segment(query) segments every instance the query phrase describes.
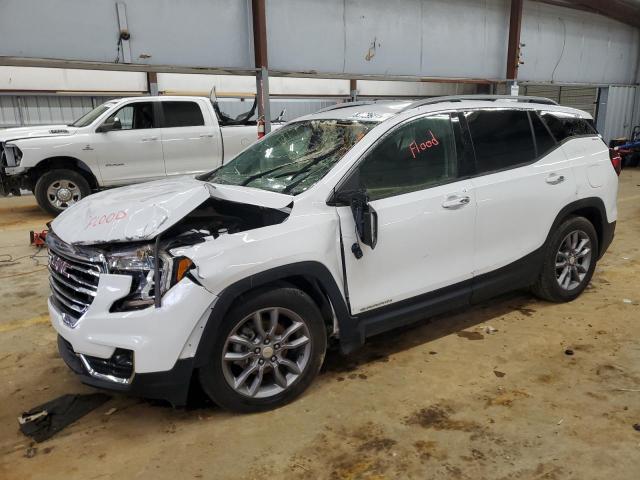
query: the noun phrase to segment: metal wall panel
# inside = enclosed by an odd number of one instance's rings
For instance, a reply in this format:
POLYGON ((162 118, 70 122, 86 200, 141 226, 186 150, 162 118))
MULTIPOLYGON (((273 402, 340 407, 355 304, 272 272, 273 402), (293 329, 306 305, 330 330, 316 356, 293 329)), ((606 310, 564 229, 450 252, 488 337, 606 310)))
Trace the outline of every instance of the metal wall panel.
POLYGON ((611 139, 625 137, 630 137, 632 128, 635 125, 634 118, 638 119, 638 109, 640 94, 640 88, 636 86, 628 86, 624 87, 610 87, 608 90, 608 96, 606 106, 606 119, 604 131, 602 133, 607 144, 611 139))
MULTIPOLYGON (((520 85, 520 95, 536 96, 548 98, 555 101, 561 105, 579 109, 587 112, 595 117, 598 91, 598 87, 561 86, 545 84, 540 85, 532 84, 520 85)), ((509 94, 507 84, 500 84, 496 90, 496 94, 509 94)))
MULTIPOLYGON (((0 95, 0 128, 35 125, 56 124, 69 124, 96 106, 114 97, 90 96, 34 95, 0 95)), ((337 100, 329 99, 272 99, 270 104, 273 118, 277 117, 282 110, 287 109, 283 118, 287 121, 335 104, 337 100)), ((225 98, 219 100, 222 111, 231 116, 236 116, 247 111, 251 106, 253 99, 243 101, 239 99, 225 98)))
MULTIPOLYGON (((270 109, 272 117, 275 119, 283 109, 286 109, 284 120, 289 121, 304 115, 316 112, 321 109, 335 104, 337 100, 321 99, 274 99, 272 98, 270 102, 270 109)), ((252 100, 241 101, 238 99, 219 99, 219 103, 222 111, 231 116, 236 116, 247 111, 250 108, 252 100)))
POLYGON ((311 71, 323 73, 433 76, 455 77, 502 78, 506 67, 506 41, 508 30, 507 0, 328 0, 321 2, 303 2, 296 0, 268 0, 267 5, 267 22, 270 69, 291 71, 311 71))
POLYGON ((96 106, 114 97, 98 96, 73 96, 51 95, 0 95, 0 128, 35 125, 56 124, 69 124, 96 106))
POLYGON ((548 98, 555 101, 559 103, 560 101, 560 87, 552 85, 526 85, 520 87, 523 95, 538 96, 548 98))
MULTIPOLYGON (((353 75, 381 75, 504 79, 505 74, 509 8, 507 0, 269 0, 266 5, 270 68, 280 71, 353 75)), ((53 2, 38 0, 0 0, 0 56, 27 57, 105 62, 123 61, 123 52, 118 46, 119 29, 116 3, 125 5, 132 63, 153 66, 231 68, 251 69, 253 64, 250 0, 60 0, 53 2)), ((524 64, 520 68, 520 79, 524 81, 611 84, 631 84, 635 82, 638 68, 640 34, 638 29, 595 14, 529 1, 525 1, 522 36, 524 64)))
POLYGON ((543 4, 539 2, 525 1, 524 8, 521 41, 525 45, 522 49, 522 57, 524 64, 520 66, 518 76, 521 81, 549 81, 588 84, 635 84, 639 56, 640 31, 628 25, 591 13, 543 4))
POLYGON ((560 90, 560 98, 559 103, 562 105, 574 108, 588 112, 595 118, 598 93, 598 89, 593 87, 583 87, 563 86, 560 90))
MULTIPOLYGON (((130 43, 132 63, 158 65, 226 67, 251 67, 253 63, 251 40, 249 5, 247 0, 117 0, 126 6, 127 25, 131 35, 130 43)), ((0 0, 0 30, 2 37, 0 44, 0 55, 8 56, 112 62, 117 58, 119 30, 115 1, 95 0, 63 0, 53 1, 31 0, 0 0)))
POLYGON ((0 96, 0 128, 4 127, 17 126, 21 125, 21 123, 19 115, 19 111, 15 102, 15 97, 9 96, 0 96))

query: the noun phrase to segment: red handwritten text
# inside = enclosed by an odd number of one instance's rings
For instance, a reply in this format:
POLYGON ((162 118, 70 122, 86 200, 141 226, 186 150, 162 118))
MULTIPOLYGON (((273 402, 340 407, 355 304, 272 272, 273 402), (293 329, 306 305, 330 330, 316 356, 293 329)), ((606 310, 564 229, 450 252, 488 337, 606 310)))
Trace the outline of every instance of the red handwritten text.
POLYGON ((99 225, 109 224, 115 221, 118 221, 127 217, 127 213, 124 209, 119 211, 110 213, 99 216, 94 216, 90 218, 85 228, 85 230, 91 227, 95 227, 99 225))
POLYGON ((431 139, 425 141, 419 144, 415 141, 409 145, 409 149, 414 159, 422 152, 435 146, 439 145, 439 141, 432 132, 433 131, 429 130, 429 134, 431 135, 431 139))

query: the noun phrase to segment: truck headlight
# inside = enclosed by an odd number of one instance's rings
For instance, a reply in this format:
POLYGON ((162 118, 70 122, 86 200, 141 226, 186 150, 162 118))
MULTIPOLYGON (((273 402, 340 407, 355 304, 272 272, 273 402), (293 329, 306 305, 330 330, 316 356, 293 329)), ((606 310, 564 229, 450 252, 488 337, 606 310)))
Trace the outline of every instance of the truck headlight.
POLYGON ((0 164, 3 164, 8 167, 16 167, 20 166, 23 154, 21 150, 15 145, 9 144, 5 144, 3 149, 0 149, 2 156, 0 160, 0 164))
POLYGON ((154 248, 152 244, 134 247, 112 252, 106 255, 107 264, 109 273, 130 275, 132 279, 131 291, 128 296, 114 303, 111 310, 116 311, 138 310, 154 305, 156 294, 161 296, 184 277, 192 266, 191 260, 185 257, 173 257, 166 252, 161 251, 159 255, 160 275, 160 285, 156 288, 155 281, 155 267, 154 248))

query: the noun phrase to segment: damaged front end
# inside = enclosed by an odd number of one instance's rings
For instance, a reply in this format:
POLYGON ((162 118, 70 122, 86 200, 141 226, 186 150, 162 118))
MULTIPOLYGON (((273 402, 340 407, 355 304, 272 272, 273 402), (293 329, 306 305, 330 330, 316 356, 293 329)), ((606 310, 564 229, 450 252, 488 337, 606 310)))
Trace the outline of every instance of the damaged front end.
POLYGON ((153 244, 147 244, 124 251, 120 251, 110 257, 112 264, 117 265, 112 271, 135 273, 131 295, 113 308, 144 308, 153 304, 157 307, 161 307, 161 299, 165 292, 185 277, 189 277, 193 282, 199 284, 192 271, 196 266, 191 259, 175 252, 181 249, 209 241, 213 241, 224 235, 229 235, 281 223, 288 218, 291 208, 275 209, 233 202, 214 198, 210 198, 168 230, 158 235, 153 244), (159 285, 157 295, 155 285, 159 285))
POLYGON ((166 292, 187 276, 197 283, 191 272, 195 266, 190 258, 174 254, 177 249, 213 240, 223 236, 281 223, 289 216, 290 207, 275 209, 214 198, 209 198, 166 231, 161 232, 153 239, 139 241, 99 243, 88 246, 80 244, 75 245, 64 242, 54 231, 48 238, 52 294, 54 299, 65 313, 69 324, 74 324, 87 310, 96 294, 99 274, 127 275, 131 280, 130 290, 127 296, 116 301, 110 306, 110 312, 124 312, 143 309, 152 306, 159 307, 166 292))
POLYGON ((218 241, 223 237, 280 223, 288 219, 291 208, 291 198, 284 195, 227 187, 217 187, 192 179, 175 179, 109 191, 89 197, 69 208, 53 221, 51 232, 47 237, 51 293, 48 304, 52 325, 60 336, 59 349, 64 360, 86 383, 102 388, 114 389, 151 398, 163 398, 176 405, 184 404, 188 390, 195 353, 203 327, 207 322, 218 295, 201 284, 195 274, 196 264, 187 252, 195 245, 218 241))

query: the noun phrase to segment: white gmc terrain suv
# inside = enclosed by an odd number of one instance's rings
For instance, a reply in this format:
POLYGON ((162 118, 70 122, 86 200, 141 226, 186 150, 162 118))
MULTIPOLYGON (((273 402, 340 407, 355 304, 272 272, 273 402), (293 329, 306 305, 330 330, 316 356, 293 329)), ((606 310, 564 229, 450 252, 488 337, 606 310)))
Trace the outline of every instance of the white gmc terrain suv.
POLYGON ((198 382, 209 397, 224 408, 245 412, 271 409, 292 400, 307 388, 321 368, 330 336, 336 338, 344 354, 353 351, 368 337, 450 309, 472 304, 509 290, 527 288, 543 299, 556 302, 573 301, 589 283, 597 262, 613 239, 616 218, 617 168, 588 114, 537 97, 440 97, 415 103, 401 102, 341 104, 291 122, 240 153, 233 161, 197 178, 182 177, 100 192, 72 205, 53 221, 49 237, 51 294, 48 305, 62 358, 87 384, 185 404, 191 382, 198 382))

